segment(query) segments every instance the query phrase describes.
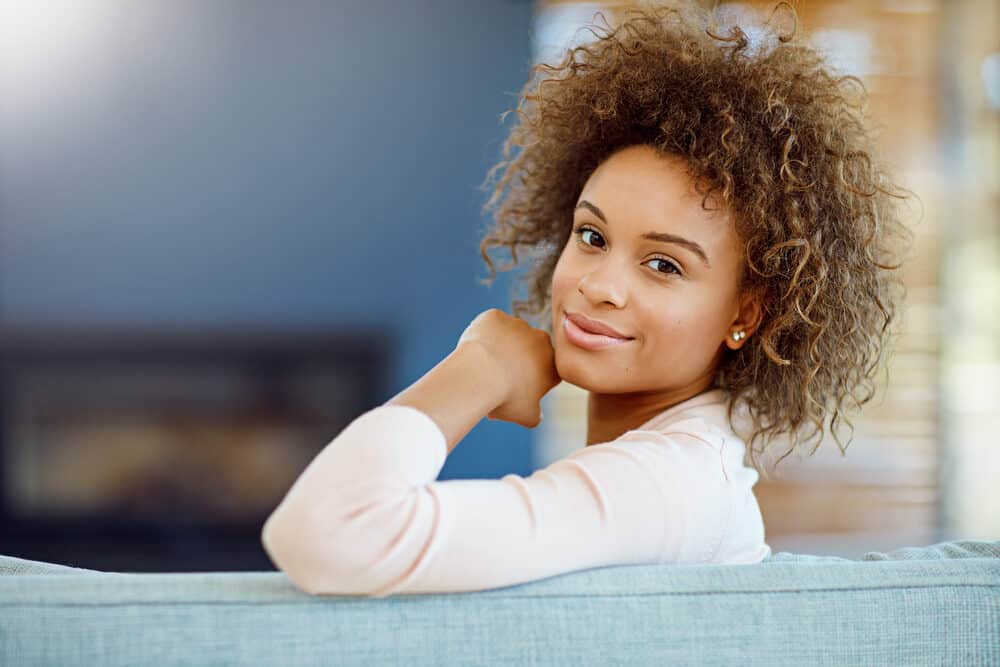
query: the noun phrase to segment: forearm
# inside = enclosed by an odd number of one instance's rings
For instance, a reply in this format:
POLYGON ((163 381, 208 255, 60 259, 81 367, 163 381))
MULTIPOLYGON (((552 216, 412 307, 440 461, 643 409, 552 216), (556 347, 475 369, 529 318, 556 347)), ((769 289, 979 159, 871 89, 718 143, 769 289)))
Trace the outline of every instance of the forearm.
POLYGON ((490 412, 503 403, 505 389, 491 370, 493 362, 484 349, 474 344, 462 344, 412 385, 388 401, 385 405, 403 405, 416 408, 427 414, 439 427, 446 436, 448 453, 490 412))

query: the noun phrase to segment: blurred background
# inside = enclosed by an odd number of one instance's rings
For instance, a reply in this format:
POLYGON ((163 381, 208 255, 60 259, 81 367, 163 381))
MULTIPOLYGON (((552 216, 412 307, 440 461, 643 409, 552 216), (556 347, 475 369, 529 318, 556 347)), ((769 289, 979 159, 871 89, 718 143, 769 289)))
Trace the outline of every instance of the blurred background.
MULTIPOLYGON (((469 321, 487 307, 508 310, 516 272, 485 288, 478 244, 488 222, 479 209, 487 196, 479 187, 517 115, 502 121, 535 62, 554 62, 568 46, 594 37, 584 26, 600 11, 612 24, 626 4, 508 0, 389 2, 126 0, 0 1, 0 554, 114 571, 273 570, 259 543, 260 526, 305 466, 351 419, 402 391, 446 356, 469 321)), ((756 487, 772 549, 857 557, 868 551, 961 538, 1000 539, 1000 64, 1000 15, 993 1, 794 2, 803 29, 841 71, 859 76, 869 89, 886 159, 921 200, 911 213, 918 240, 908 267, 903 334, 878 398, 853 419, 856 431, 845 458, 831 439, 811 457, 789 458, 756 487)), ((510 472, 524 475, 585 444, 585 393, 564 383, 544 398, 545 424, 534 430, 484 419, 449 456, 439 478, 498 478, 510 472)), ((772 3, 717 3, 721 18, 762 24, 772 3)))

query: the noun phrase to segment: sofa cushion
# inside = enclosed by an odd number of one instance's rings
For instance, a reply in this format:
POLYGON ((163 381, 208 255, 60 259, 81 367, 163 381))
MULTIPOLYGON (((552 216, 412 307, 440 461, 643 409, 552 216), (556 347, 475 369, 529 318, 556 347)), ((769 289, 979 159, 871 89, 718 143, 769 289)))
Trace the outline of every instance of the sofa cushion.
POLYGON ((831 664, 1000 664, 1000 557, 1000 544, 966 541, 892 552, 867 561, 779 553, 759 565, 659 564, 593 568, 508 587, 468 593, 401 595, 379 600, 347 596, 310 596, 296 589, 282 572, 98 573, 25 574, 0 577, 0 664, 118 665, 143 664, 386 664, 433 665, 456 661, 467 665, 518 664, 717 664, 750 663, 774 665, 831 664))
MULTIPOLYGON (((927 546, 913 547, 904 547, 888 552, 869 551, 861 557, 860 561, 887 560, 933 560, 959 558, 1000 558, 1000 541, 989 541, 968 539, 941 542, 927 546)), ((825 556, 779 552, 773 554, 762 562, 854 562, 853 560, 835 556, 825 556)))
POLYGON ((965 540, 947 541, 924 547, 905 547, 886 553, 874 551, 865 553, 861 560, 918 560, 956 558, 1000 558, 1000 541, 965 540))
MULTIPOLYGON (((860 560, 927 560, 957 558, 1000 558, 1000 541, 994 542, 978 540, 956 540, 919 547, 905 547, 885 553, 874 551, 865 553, 860 560)), ((0 555, 0 575, 47 574, 103 574, 109 572, 93 569, 83 568, 49 562, 0 555)), ((763 563, 791 562, 853 562, 853 560, 835 556, 824 556, 783 552, 778 552, 769 556, 763 563)))
POLYGON ((0 555, 0 575, 53 574, 103 574, 103 571, 58 564, 43 561, 24 559, 12 556, 6 556, 0 555))

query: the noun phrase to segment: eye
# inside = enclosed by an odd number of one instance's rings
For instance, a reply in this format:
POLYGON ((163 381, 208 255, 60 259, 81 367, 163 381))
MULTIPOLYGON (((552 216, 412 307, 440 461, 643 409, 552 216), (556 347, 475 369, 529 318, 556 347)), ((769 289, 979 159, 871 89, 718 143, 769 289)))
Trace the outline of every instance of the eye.
MULTIPOLYGON (((663 270, 653 269, 658 273, 665 275, 682 275, 682 273, 677 265, 672 261, 663 257, 658 257, 645 261, 646 266, 652 262, 663 262, 663 270)), ((585 240, 584 234, 589 233, 592 239, 594 235, 603 242, 603 237, 595 230, 581 224, 573 230, 573 233, 579 237, 579 242, 586 246, 595 247, 603 247, 603 243, 601 246, 593 246, 585 240)))
POLYGON ((664 273, 669 276, 672 273, 679 275, 681 275, 681 273, 676 265, 671 261, 665 258, 659 257, 647 261, 646 264, 649 264, 651 262, 663 262, 664 266, 666 267, 664 271, 657 271, 660 273, 664 273))
POLYGON ((588 233, 595 235, 603 240, 603 238, 597 231, 582 225, 575 228, 573 233, 580 237, 581 242, 588 246, 592 245, 583 240, 584 239, 583 234, 588 233))

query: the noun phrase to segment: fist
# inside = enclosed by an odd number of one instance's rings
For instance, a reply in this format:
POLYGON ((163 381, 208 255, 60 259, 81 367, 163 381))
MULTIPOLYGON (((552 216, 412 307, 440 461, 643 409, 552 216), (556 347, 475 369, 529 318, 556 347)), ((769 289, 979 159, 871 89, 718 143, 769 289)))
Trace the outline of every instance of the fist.
POLYGON ((556 370, 554 352, 549 333, 531 326, 523 320, 494 308, 480 313, 467 327, 460 337, 458 345, 479 345, 485 350, 492 363, 490 371, 503 388, 504 401, 486 416, 490 419, 512 422, 532 429, 541 423, 541 398, 562 381, 556 370))

